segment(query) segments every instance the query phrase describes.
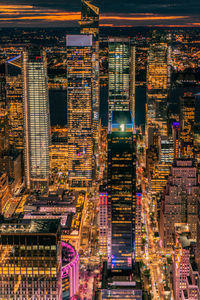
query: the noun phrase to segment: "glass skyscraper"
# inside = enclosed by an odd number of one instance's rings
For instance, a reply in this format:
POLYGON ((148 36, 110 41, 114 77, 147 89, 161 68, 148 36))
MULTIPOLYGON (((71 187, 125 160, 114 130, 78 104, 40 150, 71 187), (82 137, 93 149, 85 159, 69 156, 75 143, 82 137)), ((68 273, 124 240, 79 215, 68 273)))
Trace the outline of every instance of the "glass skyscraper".
POLYGON ((195 117, 195 96, 194 96, 190 93, 185 93, 183 97, 180 97, 180 155, 181 157, 185 157, 192 158, 194 155, 194 137, 195 117))
POLYGON ((135 244, 135 229, 136 207, 136 141, 133 132, 133 122, 131 113, 127 111, 123 112, 117 111, 112 112, 111 131, 108 135, 108 170, 107 168, 108 176, 108 267, 113 270, 131 270, 133 265, 135 244))
POLYGON ((67 35, 67 71, 68 87, 67 91, 68 101, 68 114, 67 118, 68 126, 68 165, 70 185, 76 187, 84 187, 91 185, 92 177, 93 146, 92 133, 92 73, 93 75, 92 66, 92 56, 93 52, 92 45, 92 35, 67 35))
POLYGON ((149 147, 152 139, 151 134, 151 128, 153 128, 153 132, 157 131, 161 135, 167 135, 167 102, 168 98, 169 76, 169 69, 170 49, 165 41, 158 40, 154 39, 150 45, 148 53, 147 66, 147 92, 146 115, 146 123, 147 145, 149 147))
POLYGON ((133 122, 135 118, 135 47, 131 46, 129 38, 109 38, 108 42, 109 54, 109 65, 108 69, 109 73, 109 103, 108 110, 109 122, 111 121, 111 117, 112 111, 132 111, 133 122))
POLYGON ((8 125, 9 141, 9 145, 17 149, 22 150, 24 146, 24 139, 23 118, 23 111, 22 90, 22 80, 21 75, 17 75, 19 76, 7 76, 6 80, 7 88, 7 95, 8 117, 8 125))
POLYGON ((23 76, 23 105, 24 119, 25 161, 25 173, 27 189, 34 191, 46 192, 48 190, 49 178, 49 155, 50 133, 49 106, 47 83, 47 67, 45 51, 33 48, 31 48, 23 53, 23 66, 22 70, 23 76))
POLYGON ((91 3, 91 1, 83 0, 82 1, 81 14, 81 18, 80 22, 81 30, 80 29, 81 34, 93 35, 93 53, 92 66, 93 64, 92 73, 93 71, 92 78, 93 76, 92 83, 92 126, 94 146, 94 154, 96 157, 96 164, 98 164, 98 147, 100 127, 99 104, 100 95, 99 84, 99 8, 91 3))

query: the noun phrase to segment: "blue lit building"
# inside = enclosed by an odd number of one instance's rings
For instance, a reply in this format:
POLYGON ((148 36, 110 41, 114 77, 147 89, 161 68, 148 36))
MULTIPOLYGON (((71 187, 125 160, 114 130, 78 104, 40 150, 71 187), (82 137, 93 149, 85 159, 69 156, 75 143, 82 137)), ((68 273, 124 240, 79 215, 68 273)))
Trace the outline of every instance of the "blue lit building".
POLYGON ((110 132, 108 135, 108 170, 107 168, 108 176, 108 268, 112 270, 131 270, 134 262, 135 234, 135 225, 136 205, 135 201, 136 191, 136 143, 135 136, 133 133, 133 122, 131 113, 127 111, 122 112, 120 111, 113 111, 111 118, 111 127, 110 132))

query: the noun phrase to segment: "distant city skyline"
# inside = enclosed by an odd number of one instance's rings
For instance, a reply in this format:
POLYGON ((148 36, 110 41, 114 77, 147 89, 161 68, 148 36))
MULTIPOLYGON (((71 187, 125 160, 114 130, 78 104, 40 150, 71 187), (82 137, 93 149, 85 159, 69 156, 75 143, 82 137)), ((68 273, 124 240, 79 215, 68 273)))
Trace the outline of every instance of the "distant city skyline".
MULTIPOLYGON (((189 2, 185 2, 178 0, 168 0, 163 2, 156 0, 151 1, 143 0, 139 1, 139 0, 134 1, 128 0, 123 1, 119 0, 114 1, 110 0, 96 0, 91 2, 100 7, 100 26, 105 26, 116 27, 120 26, 124 27, 129 26, 156 26, 177 27, 181 26, 188 27, 200 27, 199 17, 200 5, 199 1, 193 0, 189 2)), ((78 26, 78 20, 80 20, 81 0, 68 1, 60 0, 57 1, 53 0, 48 1, 40 0, 25 0, 12 0, 8 1, 4 0, 0 2, 0 9, 1 13, 0 20, 0 27, 12 27, 17 26, 26 27, 63 27, 78 26)))

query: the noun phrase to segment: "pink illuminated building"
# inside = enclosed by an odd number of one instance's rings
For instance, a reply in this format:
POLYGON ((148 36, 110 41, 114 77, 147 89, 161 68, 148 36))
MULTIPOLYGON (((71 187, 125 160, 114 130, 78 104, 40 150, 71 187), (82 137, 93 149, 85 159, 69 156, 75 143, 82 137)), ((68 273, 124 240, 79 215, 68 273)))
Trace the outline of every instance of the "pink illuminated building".
POLYGON ((195 240, 191 239, 191 235, 189 230, 189 226, 186 224, 177 224, 175 227, 175 232, 176 242, 172 259, 173 259, 173 282, 174 296, 175 300, 183 299, 192 300, 199 300, 200 298, 199 285, 200 287, 199 275, 194 258, 195 240))
POLYGON ((62 247, 62 298, 63 300, 70 299, 74 299, 73 297, 78 294, 79 286, 79 256, 75 249, 69 244, 68 244, 64 242, 61 243, 62 247))
POLYGON ((142 221, 141 217, 142 207, 142 194, 143 193, 140 192, 136 193, 136 216, 135 239, 135 259, 138 260, 141 258, 141 254, 142 238, 142 221))
POLYGON ((108 194, 105 192, 100 192, 99 195, 99 252, 102 257, 103 258, 107 259, 107 247, 108 229, 107 223, 108 217, 108 208, 107 204, 108 194))

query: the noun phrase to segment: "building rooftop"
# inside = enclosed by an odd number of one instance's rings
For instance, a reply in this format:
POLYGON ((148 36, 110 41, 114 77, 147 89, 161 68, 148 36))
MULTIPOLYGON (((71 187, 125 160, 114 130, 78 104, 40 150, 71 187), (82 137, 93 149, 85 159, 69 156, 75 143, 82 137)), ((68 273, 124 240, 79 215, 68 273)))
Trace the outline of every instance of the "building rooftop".
POLYGON ((23 219, 19 221, 13 220, 0 224, 0 231, 1 235, 20 234, 24 233, 31 234, 45 233, 54 234, 58 232, 60 224, 60 220, 50 220, 52 221, 46 220, 25 220, 23 219))
POLYGON ((133 130, 133 122, 132 115, 130 111, 112 111, 111 120, 111 129, 117 131, 128 131, 133 130))

